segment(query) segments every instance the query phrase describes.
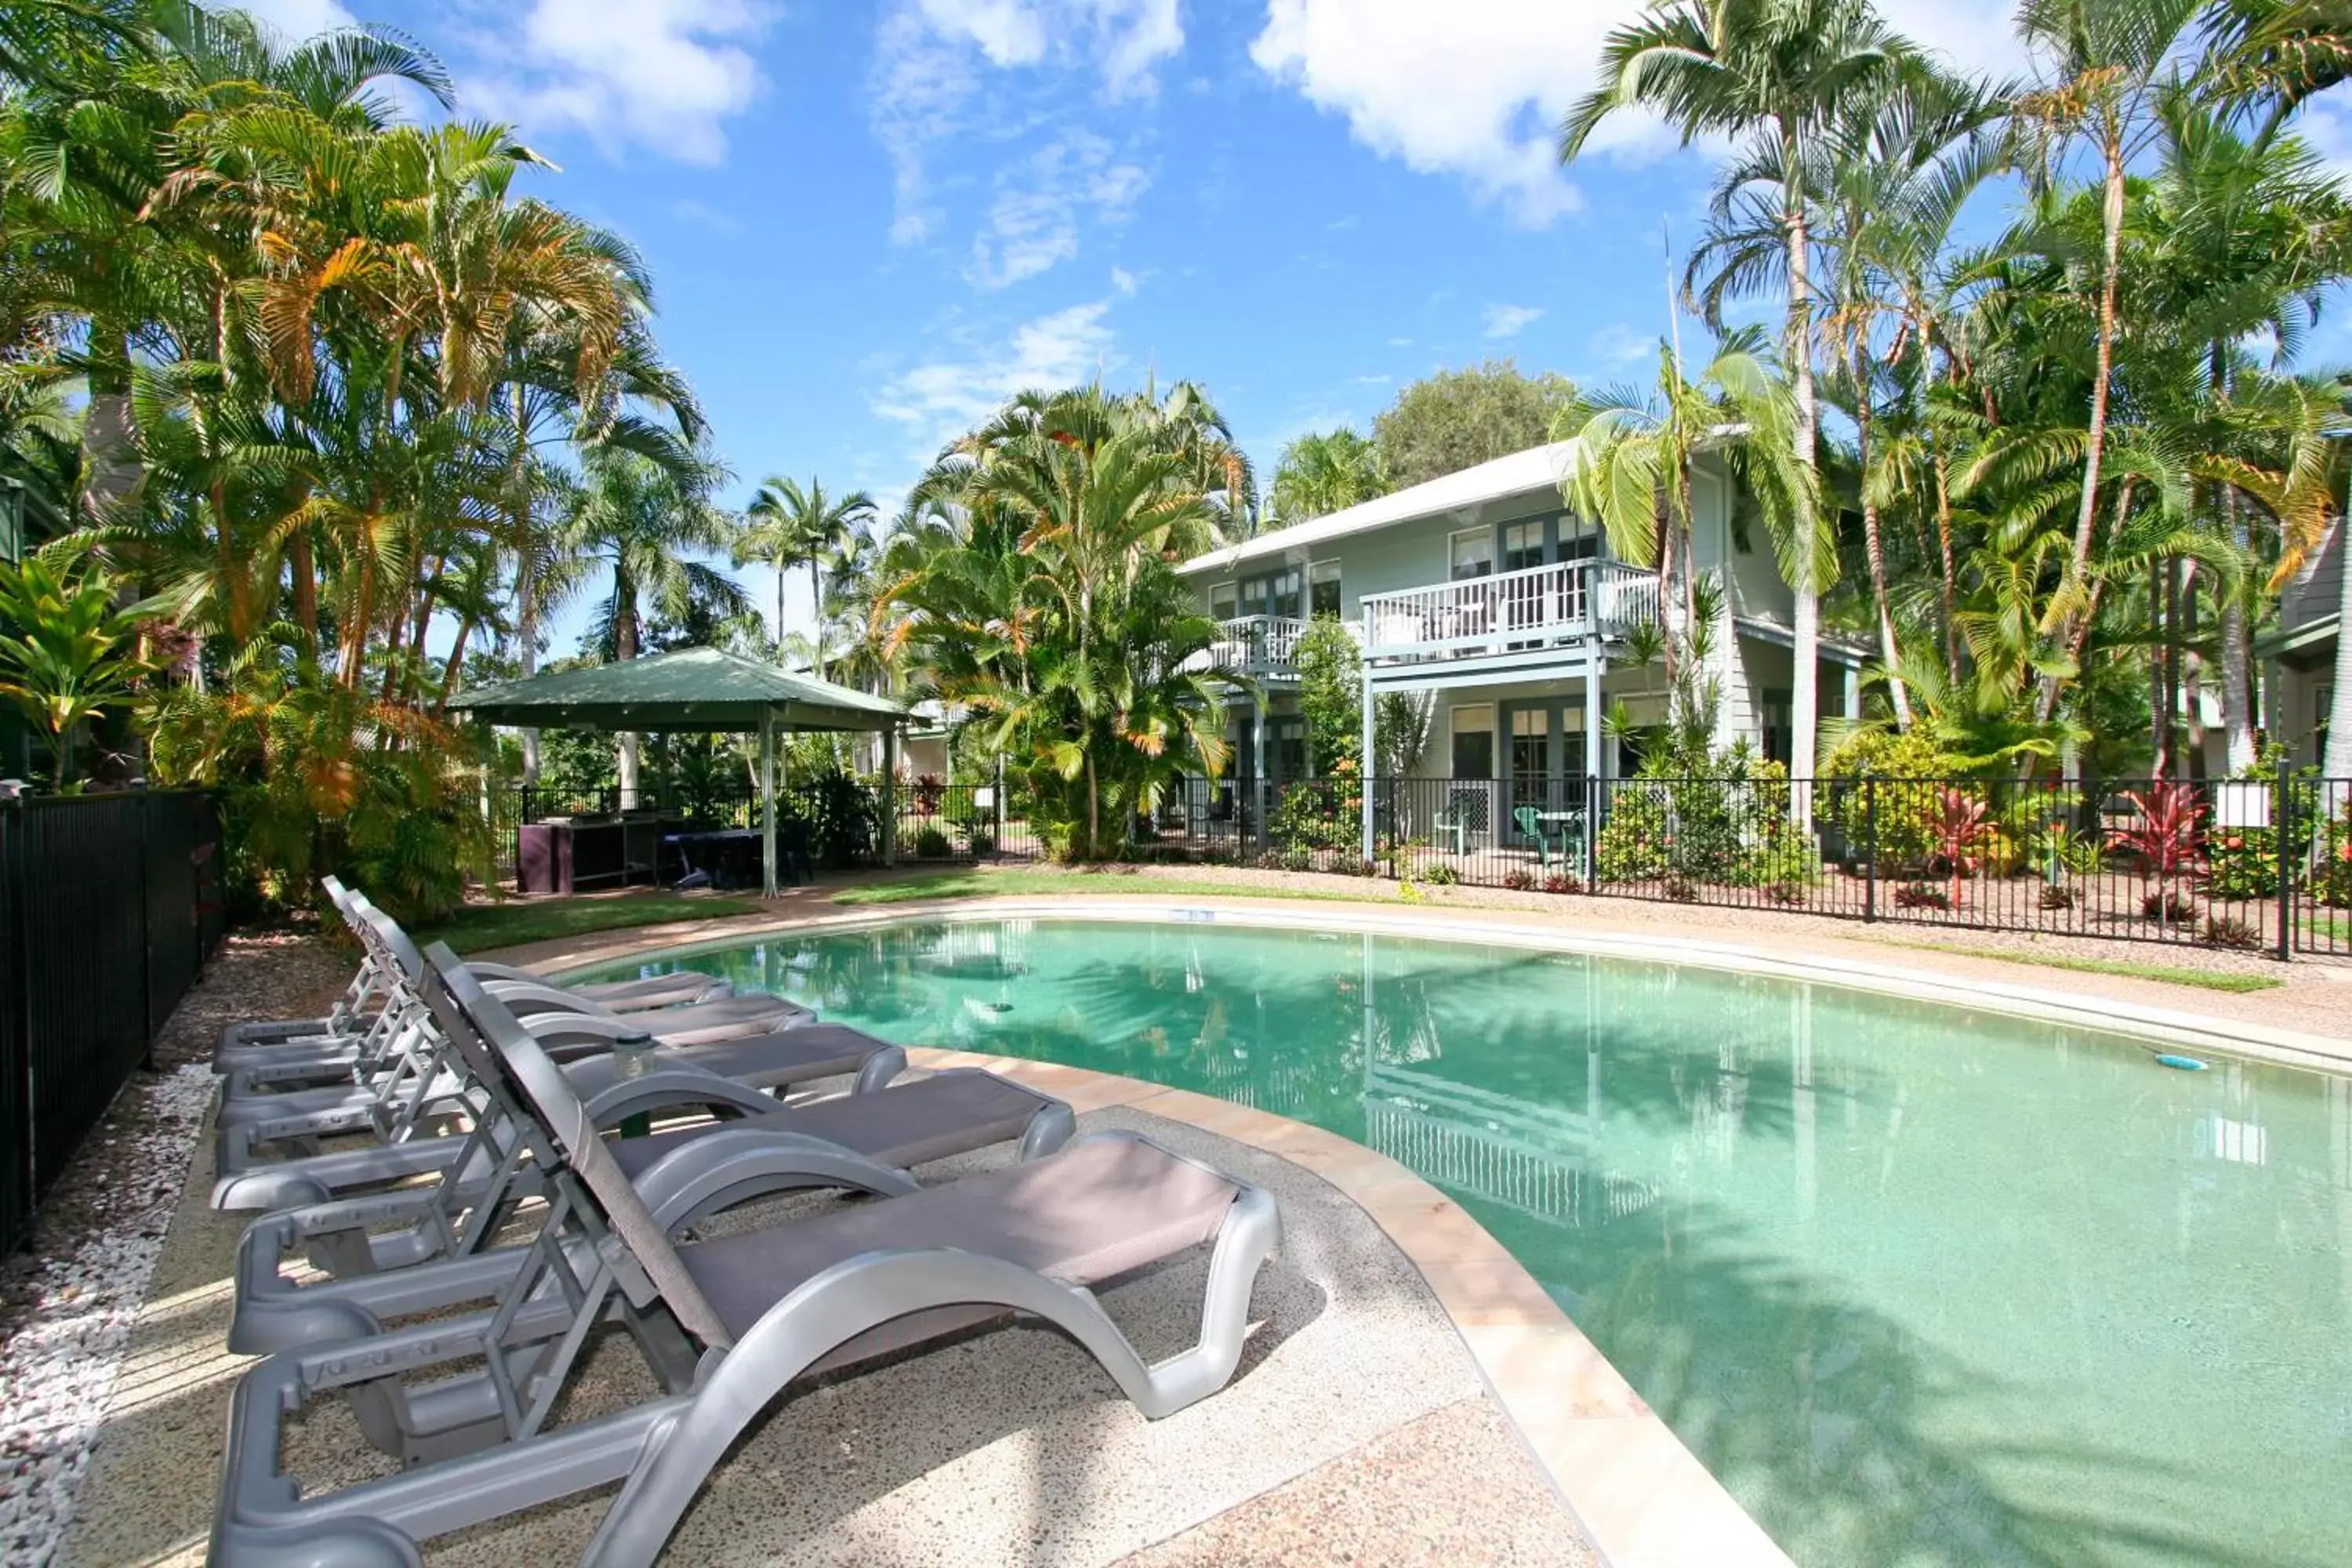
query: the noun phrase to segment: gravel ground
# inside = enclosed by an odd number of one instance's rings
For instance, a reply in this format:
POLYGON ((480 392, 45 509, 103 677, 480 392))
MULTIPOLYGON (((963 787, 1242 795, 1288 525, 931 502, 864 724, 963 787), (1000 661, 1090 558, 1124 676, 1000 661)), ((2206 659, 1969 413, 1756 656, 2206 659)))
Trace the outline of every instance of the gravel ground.
POLYGON ((166 1025, 154 1047, 156 1071, 134 1075, 46 1200, 27 1251, 0 1264, 0 1562, 38 1563, 49 1561, 73 1512, 75 1498, 115 1385, 121 1358, 180 1196, 191 1149, 215 1089, 208 1056, 223 1025, 235 1019, 316 1014, 342 989, 352 965, 312 935, 294 931, 229 938, 166 1025))

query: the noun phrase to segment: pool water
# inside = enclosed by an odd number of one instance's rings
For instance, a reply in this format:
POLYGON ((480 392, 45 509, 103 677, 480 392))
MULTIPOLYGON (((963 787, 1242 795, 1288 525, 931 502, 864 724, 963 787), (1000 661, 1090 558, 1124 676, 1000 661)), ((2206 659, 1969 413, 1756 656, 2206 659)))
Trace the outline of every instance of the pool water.
POLYGON ((792 936, 641 968, 694 967, 788 995, 894 1040, 1038 1058, 1192 1089, 1315 1123, 1392 1154, 1451 1194, 1509 1247, 1765 1528, 1802 1564, 2342 1564, 2352 1561, 2352 1079, 2232 1060, 2180 1072, 2132 1038, 1735 973, 1477 944, 1192 923, 1015 921, 792 936))

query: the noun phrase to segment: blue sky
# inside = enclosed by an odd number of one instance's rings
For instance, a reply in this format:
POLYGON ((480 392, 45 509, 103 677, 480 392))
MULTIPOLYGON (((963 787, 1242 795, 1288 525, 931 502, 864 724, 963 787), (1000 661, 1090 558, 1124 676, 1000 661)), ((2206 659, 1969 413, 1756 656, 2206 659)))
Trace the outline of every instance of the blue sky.
MULTIPOLYGON (((1601 39, 1638 0, 259 0, 250 8, 292 34, 358 19, 398 26, 442 56, 461 83, 461 114, 509 121, 563 169, 546 194, 631 237, 647 255, 659 288, 660 341, 705 397, 740 498, 764 475, 785 472, 895 500, 937 447, 1023 385, 1190 377, 1208 387, 1265 474, 1287 438, 1348 420, 1361 428, 1412 378, 1494 354, 1600 384, 1643 373, 1665 322, 1661 224, 1683 245, 1696 230, 1709 164, 1643 124, 1620 125, 1570 174, 1550 158, 1552 126, 1588 83, 1601 39)), ((1970 65, 2016 69, 2007 0, 1886 0, 1896 25, 1970 65)), ((788 583, 789 622, 805 621, 806 587, 788 583)), ((772 578, 752 570, 749 585, 772 605, 772 578)))

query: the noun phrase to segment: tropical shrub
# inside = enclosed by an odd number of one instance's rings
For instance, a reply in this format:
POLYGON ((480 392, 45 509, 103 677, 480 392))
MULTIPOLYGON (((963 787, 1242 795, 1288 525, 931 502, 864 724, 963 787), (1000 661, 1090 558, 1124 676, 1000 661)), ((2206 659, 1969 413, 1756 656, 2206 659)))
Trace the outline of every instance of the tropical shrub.
POLYGON ((1928 884, 1916 882, 1898 884, 1893 890, 1893 901, 1898 909, 1948 910, 1953 907, 1951 896, 1944 889, 1928 884))
POLYGON ((880 848, 884 815, 878 794, 845 772, 828 771, 803 781, 792 791, 791 813, 807 830, 811 853, 819 866, 840 869, 874 859, 880 848))
POLYGON ((1448 861, 1439 860, 1426 864, 1420 870, 1419 880, 1430 886, 1454 886, 1460 882, 1460 874, 1457 868, 1448 861))
POLYGON ((2038 897, 2038 908, 2044 911, 2062 911, 2073 910, 2076 902, 2076 896, 2073 888, 2063 883, 2048 882, 2041 888, 2038 897))
POLYGON ((1956 906, 1961 901, 1962 879, 1977 868, 1977 848, 1992 828, 1983 797, 1975 791, 1948 785, 1937 793, 1937 808, 1931 826, 1935 851, 1949 870, 1949 903, 1956 906))
POLYGON ((2125 826, 2108 830, 2110 844, 2137 856, 2158 882, 2158 889, 2143 900, 2144 916, 2166 924, 2195 919, 2194 901, 2174 889, 2175 880, 2197 871, 2203 864, 2203 805, 2190 788, 2173 781, 2158 780, 2145 794, 2126 793, 2124 798, 2133 806, 2134 818, 2125 826))
POLYGON ((1538 878, 1535 872, 1524 867, 1515 867, 1505 873, 1500 885, 1507 889, 1516 891, 1531 891, 1538 886, 1538 878))
POLYGON ((2209 945, 2237 950, 2258 950, 2263 945, 2262 933, 2258 927, 2235 917, 2209 916, 2203 923, 2200 939, 2209 945))
POLYGON ((15 566, 0 560, 0 696, 17 708, 47 740, 51 756, 51 788, 63 790, 72 771, 76 743, 80 732, 103 713, 127 708, 150 667, 141 653, 138 607, 121 607, 119 583, 93 563, 71 569, 36 555, 15 566))
POLYGON ((912 808, 917 815, 928 816, 937 815, 944 799, 947 788, 947 781, 937 773, 926 773, 919 775, 913 781, 910 791, 912 808))
POLYGON ((952 854, 953 847, 946 833, 934 826, 925 826, 916 835, 913 852, 920 858, 943 858, 952 854))
POLYGON ((1543 890, 1549 894, 1562 895, 1578 891, 1579 884, 1574 878, 1565 873, 1554 872, 1544 879, 1543 890))
POLYGON ((1342 760, 1338 775, 1330 779, 1297 782, 1286 786, 1269 816, 1268 833, 1275 844, 1289 849, 1328 850, 1354 846, 1360 838, 1362 796, 1352 763, 1342 760))
POLYGON ((2275 896, 2280 869, 2275 830, 2270 827, 2242 827, 2218 830, 2207 841, 2205 892, 2208 898, 2221 900, 2241 900, 2275 896))
POLYGON ((1864 857, 1874 842, 1881 867, 1923 867, 1935 846, 1937 823, 1942 812, 1941 785, 1968 777, 1969 768, 1920 727, 1900 733, 1874 730, 1858 731, 1837 747, 1824 762, 1814 809, 1819 819, 1840 829, 1851 858, 1864 857), (1864 778, 1875 780, 1865 789, 1864 778))
POLYGON ((446 916, 462 902, 467 875, 490 879, 492 845, 469 758, 457 731, 410 707, 384 703, 318 678, 314 668, 268 664, 246 668, 227 688, 206 693, 181 686, 157 691, 142 715, 151 735, 151 769, 158 784, 213 786, 221 795, 226 879, 233 903, 244 910, 299 908, 315 900, 319 878, 331 874, 349 881, 402 921, 426 921, 446 916))

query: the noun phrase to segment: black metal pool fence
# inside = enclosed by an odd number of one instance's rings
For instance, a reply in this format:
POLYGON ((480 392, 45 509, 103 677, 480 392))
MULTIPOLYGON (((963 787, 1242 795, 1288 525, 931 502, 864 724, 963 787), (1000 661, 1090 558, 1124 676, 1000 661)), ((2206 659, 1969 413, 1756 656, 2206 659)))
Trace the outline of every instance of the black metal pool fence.
MULTIPOLYGON (((2352 780, 2178 781, 1854 777, 1793 781, 1770 775, 1612 779, 1561 777, 1189 780, 1129 827, 1134 858, 1262 866, 1576 897, 1612 897, 1806 912, 1848 919, 2239 949, 2277 955, 2352 953, 2352 780), (1370 792, 1373 855, 1364 856, 1363 801, 1370 792)), ((809 838, 819 867, 869 866, 884 858, 887 824, 898 864, 1037 858, 1048 847, 1016 789, 924 780, 889 784, 836 779, 801 782, 780 792, 779 817, 809 838)), ((508 790, 496 800, 494 826, 510 854, 516 825, 562 815, 609 815, 622 806, 616 791, 508 790)), ((637 803, 690 828, 758 826, 758 803, 747 785, 733 784, 637 803)))
POLYGON ((193 984, 226 925, 219 892, 220 829, 214 799, 196 792, 136 792, 0 800, 0 1249, 12 1250, 25 1239, 37 1204, 149 1052, 157 1032, 193 984))

